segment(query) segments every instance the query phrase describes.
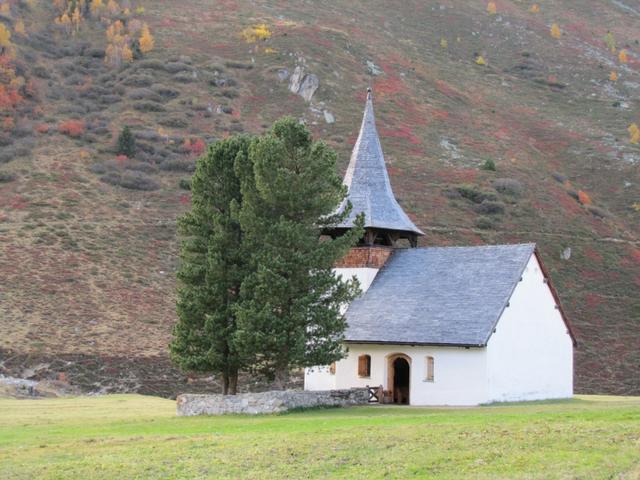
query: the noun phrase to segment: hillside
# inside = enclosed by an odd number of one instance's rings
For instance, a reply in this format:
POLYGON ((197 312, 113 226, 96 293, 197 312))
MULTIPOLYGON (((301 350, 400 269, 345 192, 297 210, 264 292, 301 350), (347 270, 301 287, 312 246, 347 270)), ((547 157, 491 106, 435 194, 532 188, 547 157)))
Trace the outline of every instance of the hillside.
MULTIPOLYGON (((536 241, 577 335, 576 391, 586 393, 640 394, 640 149, 628 127, 640 121, 640 7, 628 0, 556 2, 502 1, 383 2, 311 1, 302 2, 163 0, 134 2, 83 20, 76 29, 55 24, 56 2, 12 0, 0 10, 0 21, 10 32, 16 58, 0 62, 24 80, 16 83, 21 100, 0 104, 2 123, 0 163, 0 373, 37 378, 55 377, 87 388, 175 395, 187 380, 168 365, 167 346, 175 319, 176 219, 189 205, 188 177, 205 142, 240 132, 259 133, 285 113, 304 120, 315 135, 337 149, 344 169, 358 131, 367 85, 373 88, 378 125, 396 197, 426 235, 422 246, 536 241), (154 49, 118 67, 105 62, 106 29, 119 18, 134 37, 145 22, 156 40, 154 49), (123 125, 131 125, 138 145, 134 159, 116 156, 115 141, 123 125), (495 162, 495 171, 483 169, 488 160, 495 162), (560 36, 552 35, 552 24, 558 24, 560 36)), ((198 379, 189 388, 207 388, 211 381, 198 379)))

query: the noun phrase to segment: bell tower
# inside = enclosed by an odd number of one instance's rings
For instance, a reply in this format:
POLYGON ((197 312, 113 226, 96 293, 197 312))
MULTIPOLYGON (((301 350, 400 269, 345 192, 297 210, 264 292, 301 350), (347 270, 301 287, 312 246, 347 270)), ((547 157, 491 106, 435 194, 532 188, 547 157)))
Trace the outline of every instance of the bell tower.
POLYGON ((381 145, 376 127, 371 89, 369 87, 362 122, 358 137, 353 149, 343 183, 348 187, 348 193, 339 210, 343 210, 349 201, 353 205, 349 215, 343 222, 328 229, 324 233, 335 238, 353 227, 356 216, 362 212, 365 216, 365 233, 358 246, 353 248, 339 264, 337 268, 379 268, 384 265, 392 250, 400 240, 408 240, 410 247, 416 247, 418 237, 424 234, 409 218, 395 199, 391 186, 381 145))

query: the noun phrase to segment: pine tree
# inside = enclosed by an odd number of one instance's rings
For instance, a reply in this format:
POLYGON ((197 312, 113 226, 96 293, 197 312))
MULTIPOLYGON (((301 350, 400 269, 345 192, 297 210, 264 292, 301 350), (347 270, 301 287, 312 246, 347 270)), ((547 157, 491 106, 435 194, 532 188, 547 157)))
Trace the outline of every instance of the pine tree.
POLYGON ((124 126, 121 132, 118 137, 117 142, 117 153, 120 155, 125 155, 131 159, 135 154, 135 139, 129 127, 130 126, 124 126))
POLYGON ((307 129, 291 117, 276 122, 271 131, 251 144, 248 159, 237 162, 237 174, 241 181, 243 202, 239 217, 251 270, 242 284, 240 305, 236 308, 238 328, 235 338, 239 349, 253 371, 274 380, 278 389, 285 386, 291 368, 329 364, 344 357, 343 341, 346 322, 340 308, 358 295, 359 289, 356 279, 345 281, 333 275, 332 267, 363 234, 363 218, 359 217, 357 227, 338 239, 321 239, 322 227, 339 223, 348 212, 338 215, 333 213, 347 194, 336 169, 336 153, 321 142, 313 142, 307 129))
POLYGON ((236 324, 235 310, 242 282, 245 278, 248 258, 243 249, 243 237, 236 214, 243 203, 240 186, 234 167, 236 161, 246 162, 250 141, 245 135, 216 142, 199 161, 191 182, 192 200, 192 209, 179 220, 179 228, 182 236, 181 263, 178 275, 179 284, 177 308, 179 320, 174 329, 174 337, 170 347, 173 361, 186 371, 221 374, 225 393, 236 394, 238 372, 243 365, 234 343, 236 324))

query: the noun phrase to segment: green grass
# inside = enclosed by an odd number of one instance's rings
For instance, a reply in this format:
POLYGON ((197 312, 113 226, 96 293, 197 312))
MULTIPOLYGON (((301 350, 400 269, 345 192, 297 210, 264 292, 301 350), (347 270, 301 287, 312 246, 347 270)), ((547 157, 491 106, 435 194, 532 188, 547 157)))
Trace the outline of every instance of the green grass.
POLYGON ((640 479, 640 398, 583 396, 570 401, 499 405, 465 409, 439 409, 408 407, 365 407, 308 411, 271 416, 175 417, 175 402, 158 398, 129 395, 38 400, 0 400, 0 479, 205 478, 474 478, 524 478, 531 479, 570 478, 595 478, 640 479))

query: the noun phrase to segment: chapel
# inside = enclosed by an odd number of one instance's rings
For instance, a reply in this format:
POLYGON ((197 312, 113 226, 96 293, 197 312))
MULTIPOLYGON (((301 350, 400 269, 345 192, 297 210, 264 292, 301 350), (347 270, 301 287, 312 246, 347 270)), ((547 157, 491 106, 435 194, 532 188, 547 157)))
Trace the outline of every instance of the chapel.
POLYGON ((369 88, 361 126, 344 179, 348 194, 340 209, 353 205, 348 218, 323 233, 335 237, 353 228, 356 215, 365 214, 365 233, 360 242, 335 266, 335 273, 345 278, 358 277, 363 294, 346 307, 347 329, 345 333, 347 357, 331 365, 305 369, 305 390, 322 390, 370 387, 377 401, 413 405, 475 405, 495 402, 569 398, 573 393, 573 352, 575 337, 534 244, 522 244, 446 247, 418 247, 418 238, 424 235, 399 205, 393 193, 375 120, 372 93, 369 88))

